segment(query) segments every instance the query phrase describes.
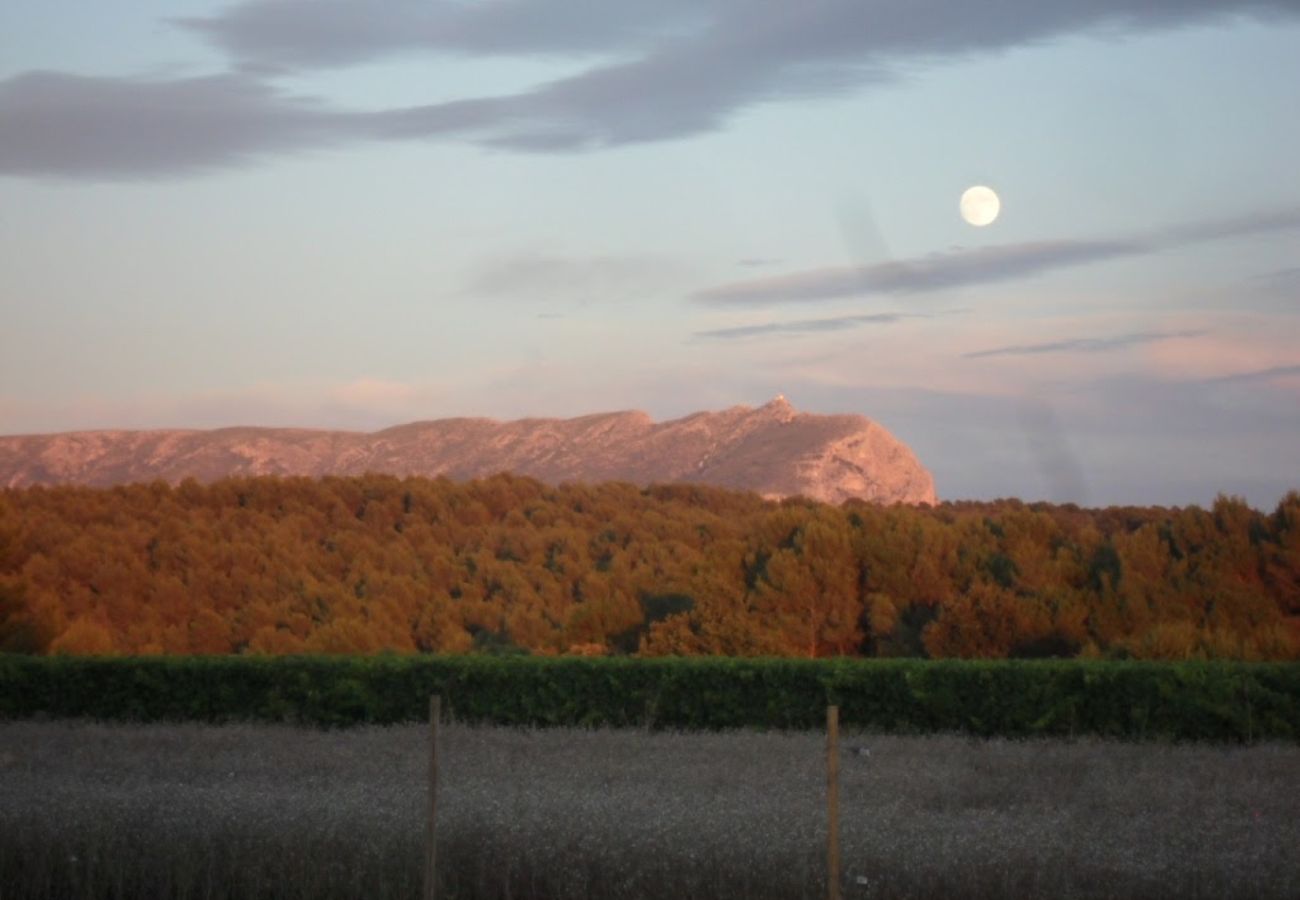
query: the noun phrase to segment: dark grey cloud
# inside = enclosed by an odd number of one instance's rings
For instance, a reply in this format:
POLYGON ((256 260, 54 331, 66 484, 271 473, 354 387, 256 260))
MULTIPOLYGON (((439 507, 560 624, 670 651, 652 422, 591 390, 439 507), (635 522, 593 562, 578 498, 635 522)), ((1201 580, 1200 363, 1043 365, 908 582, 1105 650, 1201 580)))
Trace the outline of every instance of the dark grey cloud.
POLYGON ((857 327, 866 324, 892 324, 908 318, 924 318, 918 314, 890 313, 853 315, 781 322, 773 322, 700 331, 694 333, 692 337, 706 339, 737 339, 776 334, 800 334, 834 332, 857 327))
POLYGON ((602 54, 644 47, 657 40, 698 31, 718 16, 718 7, 729 5, 698 0, 658 0, 654 3, 612 3, 607 0, 495 0, 491 3, 441 0, 249 0, 211 16, 177 17, 171 22, 194 31, 236 59, 306 67, 347 65, 405 53, 437 51, 461 54, 497 55, 602 54))
POLYGON ((946 0, 822 0, 808 4, 781 0, 666 0, 654 3, 612 3, 605 0, 497 0, 473 3, 430 0, 263 0, 238 4, 214 16, 172 20, 206 37, 232 57, 232 74, 171 81, 26 73, 0 84, 0 173, 62 177, 150 177, 243 163, 262 156, 362 140, 454 138, 526 151, 553 152, 676 138, 717 129, 752 104, 832 94, 890 81, 907 68, 1086 33, 1132 33, 1236 16, 1265 17, 1300 14, 1300 0, 1003 0, 995 6, 946 0), (513 95, 480 96, 402 109, 333 112, 278 92, 265 81, 284 66, 336 66, 412 52, 452 54, 596 57, 591 68, 513 95))
POLYGON ((172 80, 98 78, 51 72, 31 72, 0 82, 0 174, 68 176, 98 178, 168 176, 233 165, 276 152, 326 147, 361 136, 367 129, 366 117, 331 112, 311 102, 281 94, 254 76, 236 73, 172 80))
MULTIPOLYGON (((484 116, 483 127, 470 137, 487 144, 529 151, 551 152, 676 138, 718 129, 736 112, 752 104, 808 96, 823 96, 890 81, 903 63, 932 63, 1076 34, 1106 30, 1130 33, 1234 15, 1276 15, 1300 12, 1299 0, 1088 0, 1002 0, 995 16, 982 4, 953 4, 945 0, 826 0, 802 5, 782 0, 735 0, 713 4, 708 21, 697 30, 664 38, 640 55, 594 68, 514 96, 471 101, 484 116)), ((423 114, 432 115, 438 132, 438 107, 409 111, 408 124, 417 134, 423 114)), ((510 9, 530 9, 546 0, 512 3, 510 9)))
POLYGON ((994 10, 978 4, 954 4, 946 0, 826 0, 796 5, 783 0, 659 0, 653 3, 610 3, 604 0, 302 0, 244 0, 215 15, 172 19, 174 23, 197 32, 234 58, 304 66, 335 66, 415 51, 528 55, 607 53, 628 49, 661 49, 662 43, 698 43, 725 52, 727 47, 741 47, 766 69, 788 66, 819 66, 830 60, 847 63, 867 57, 942 56, 1004 48, 1073 32, 1099 30, 1126 32, 1173 27, 1195 20, 1239 14, 1266 15, 1294 11, 1294 3, 1281 0, 1002 0, 994 10))
POLYGON ((364 140, 385 140, 463 131, 483 124, 491 109, 478 103, 451 103, 418 109, 373 112, 332 109, 314 100, 284 93, 253 71, 243 71, 180 79, 94 77, 42 71, 25 73, 0 82, 0 175, 97 179, 132 179, 175 176, 235 166, 278 153, 327 149, 364 140))
POLYGON ((1072 266, 1146 254, 1212 241, 1300 229, 1300 209, 1267 210, 1226 219, 1182 224, 1146 236, 1140 235, 1098 240, 1056 240, 997 245, 974 249, 956 249, 910 260, 888 262, 864 266, 828 267, 728 283, 697 291, 692 299, 707 305, 758 306, 885 294, 909 294, 1014 280, 1072 266))
POLYGON ((1018 356, 1068 352, 1098 353, 1119 350, 1134 346, 1174 339, 1197 337, 1206 334, 1202 329, 1170 332, 1136 332, 1106 337, 1081 337, 1028 345, 1013 345, 966 353, 963 357, 972 359, 1000 356, 1018 356))

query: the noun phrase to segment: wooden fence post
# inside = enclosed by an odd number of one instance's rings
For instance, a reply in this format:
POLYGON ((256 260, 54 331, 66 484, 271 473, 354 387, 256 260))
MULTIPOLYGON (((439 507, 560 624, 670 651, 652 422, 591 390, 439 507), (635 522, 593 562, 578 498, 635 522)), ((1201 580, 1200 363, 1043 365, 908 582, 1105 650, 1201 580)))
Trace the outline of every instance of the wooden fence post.
POLYGON ((423 900, 436 900, 436 820, 438 771, 438 733, 440 714, 440 695, 432 695, 430 699, 429 716, 429 732, 430 738, 428 780, 428 817, 426 831, 426 852, 423 900))
POLYGON ((839 807, 838 775, 839 771, 838 730, 838 707, 833 705, 827 708, 827 805, 828 827, 828 897, 832 900, 840 900, 841 896, 840 874, 839 807))

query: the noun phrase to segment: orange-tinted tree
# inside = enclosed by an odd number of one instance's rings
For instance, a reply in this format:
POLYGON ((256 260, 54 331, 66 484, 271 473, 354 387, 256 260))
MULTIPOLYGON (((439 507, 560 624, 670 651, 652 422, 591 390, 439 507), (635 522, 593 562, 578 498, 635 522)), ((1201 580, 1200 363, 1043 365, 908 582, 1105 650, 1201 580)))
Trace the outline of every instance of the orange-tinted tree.
POLYGON ((1268 515, 1223 496, 1210 509, 1114 508, 1094 510, 1013 501, 947 503, 934 508, 882 507, 851 501, 838 508, 798 498, 776 502, 748 493, 695 485, 548 485, 507 474, 476 482, 369 475, 357 478, 233 478, 207 485, 190 480, 173 487, 161 482, 106 489, 63 487, 0 490, 0 650, 39 653, 252 653, 495 652, 774 655, 1091 656, 1295 658, 1300 648, 1300 495, 1291 493, 1268 515))

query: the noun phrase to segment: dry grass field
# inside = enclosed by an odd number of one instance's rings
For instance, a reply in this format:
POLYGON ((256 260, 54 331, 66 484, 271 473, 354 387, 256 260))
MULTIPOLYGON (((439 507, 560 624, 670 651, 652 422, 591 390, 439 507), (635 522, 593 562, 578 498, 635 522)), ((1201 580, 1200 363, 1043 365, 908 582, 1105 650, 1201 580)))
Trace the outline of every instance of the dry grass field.
MULTIPOLYGON (((124 726, 74 722, 0 722, 0 900, 103 898, 417 898, 420 891, 427 733, 418 726, 326 732, 271 726, 124 726)), ((981 741, 957 737, 902 737, 845 735, 841 773, 845 898, 1053 897, 1103 898, 1300 897, 1300 747, 981 741)), ((450 726, 442 730, 439 839, 442 896, 456 900, 608 898, 811 898, 824 896, 824 737, 815 733, 650 734, 636 731, 528 731, 450 726)))

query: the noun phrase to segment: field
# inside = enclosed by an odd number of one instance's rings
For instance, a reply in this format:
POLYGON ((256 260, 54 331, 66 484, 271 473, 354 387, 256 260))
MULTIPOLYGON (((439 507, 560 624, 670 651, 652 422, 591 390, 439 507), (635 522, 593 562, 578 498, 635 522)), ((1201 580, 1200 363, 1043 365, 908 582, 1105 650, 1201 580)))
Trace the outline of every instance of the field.
MULTIPOLYGON (((323 731, 272 725, 111 725, 65 721, 0 723, 0 900, 36 898, 418 898, 424 829, 427 731, 419 726, 323 731)), ((1046 740, 1017 742, 947 736, 905 737, 845 734, 841 775, 845 898, 1029 897, 1160 898, 1300 896, 1300 747, 1293 745, 1217 746, 1046 740)), ((486 898, 808 898, 825 896, 824 737, 815 733, 741 732, 697 734, 564 730, 534 731, 452 725, 443 728, 438 853, 444 898, 486 898)))

